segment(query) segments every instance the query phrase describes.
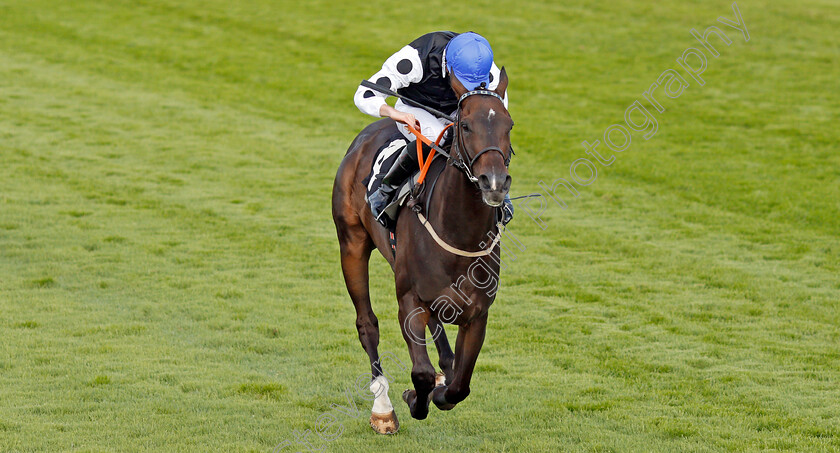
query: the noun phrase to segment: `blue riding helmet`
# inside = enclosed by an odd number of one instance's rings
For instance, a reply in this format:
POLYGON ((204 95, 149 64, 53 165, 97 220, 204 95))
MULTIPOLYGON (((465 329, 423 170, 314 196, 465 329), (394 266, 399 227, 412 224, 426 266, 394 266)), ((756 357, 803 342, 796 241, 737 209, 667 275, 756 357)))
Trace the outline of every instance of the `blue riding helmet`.
POLYGON ((456 36, 450 40, 445 49, 446 68, 469 90, 474 90, 484 83, 485 87, 489 86, 490 69, 493 63, 493 53, 489 42, 482 36, 473 32, 467 32, 456 36))

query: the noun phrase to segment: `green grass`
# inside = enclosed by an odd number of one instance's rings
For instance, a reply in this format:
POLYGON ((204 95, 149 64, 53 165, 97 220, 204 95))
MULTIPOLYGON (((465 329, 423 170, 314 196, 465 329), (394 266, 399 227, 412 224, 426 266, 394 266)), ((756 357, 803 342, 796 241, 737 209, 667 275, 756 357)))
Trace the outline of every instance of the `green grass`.
MULTIPOLYGON (((693 82, 680 98, 665 101, 657 135, 647 142, 634 134, 632 145, 564 210, 552 204, 544 214, 545 232, 520 210, 511 228, 527 247, 505 272, 468 399, 451 412, 432 411, 426 421, 411 420, 403 402, 396 406, 402 425, 398 436, 376 437, 367 425, 367 401, 354 398, 363 413, 355 418, 335 411, 368 363, 356 337, 355 315, 341 279, 329 201, 333 175, 351 139, 369 120, 351 104, 356 84, 404 43, 432 29, 476 30, 492 41, 498 62, 508 67, 517 156, 512 166, 514 196, 539 191, 538 181, 567 176, 570 162, 585 156, 579 142, 596 140, 688 48, 699 45, 689 33, 733 16, 727 0, 658 3, 618 1, 424 3, 167 1, 6 1, 0 10, 0 451, 265 451, 309 428, 313 446, 331 451, 839 451, 840 443, 840 158, 838 154, 840 6, 830 0, 739 0, 751 41, 721 25, 734 42, 708 63, 704 88, 693 82), (329 444, 313 434, 323 413, 333 413, 344 430, 329 444)), ((398 326, 391 271, 378 255, 372 262, 372 290, 382 332, 381 348, 410 363, 398 326)), ((409 373, 393 366, 392 400, 411 384, 409 373)))

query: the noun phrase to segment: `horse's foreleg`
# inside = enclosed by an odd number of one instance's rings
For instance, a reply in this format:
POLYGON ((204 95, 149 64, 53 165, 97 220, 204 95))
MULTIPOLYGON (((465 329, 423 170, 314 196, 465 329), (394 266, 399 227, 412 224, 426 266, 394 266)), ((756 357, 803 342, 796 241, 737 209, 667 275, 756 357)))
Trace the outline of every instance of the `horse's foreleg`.
POLYGON ((456 343, 454 375, 447 386, 438 387, 434 390, 432 399, 437 407, 442 410, 449 410, 468 396, 470 392, 470 383, 475 364, 484 340, 488 315, 485 313, 467 325, 460 327, 456 343))
POLYGON ((399 318, 405 340, 408 346, 410 356, 413 364, 411 375, 415 390, 406 390, 403 394, 403 400, 408 404, 412 417, 420 420, 425 419, 428 414, 429 402, 429 396, 435 385, 435 370, 428 356, 425 337, 427 324, 429 320, 429 313, 425 308, 421 307, 416 297, 409 292, 401 297, 399 308, 399 318))
POLYGON ((435 343, 439 357, 439 365, 441 372, 436 375, 436 386, 445 384, 442 377, 445 376, 451 381, 453 374, 453 370, 454 354, 451 348, 445 331, 441 322, 434 316, 430 316, 428 323, 430 332, 440 332, 435 338, 435 343))

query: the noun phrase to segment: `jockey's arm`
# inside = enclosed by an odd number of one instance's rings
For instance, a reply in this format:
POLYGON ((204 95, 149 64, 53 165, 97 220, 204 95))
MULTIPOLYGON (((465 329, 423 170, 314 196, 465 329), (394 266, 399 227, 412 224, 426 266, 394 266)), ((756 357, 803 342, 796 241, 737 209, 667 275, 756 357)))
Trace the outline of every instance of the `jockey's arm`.
MULTIPOLYGON (((381 69, 369 78, 370 81, 393 91, 406 87, 421 80, 423 73, 422 63, 417 50, 407 45, 388 58, 383 64, 381 69)), ((412 115, 399 112, 386 104, 386 95, 359 85, 353 98, 356 105, 363 113, 376 117, 389 117, 397 121, 406 122, 413 124, 417 121, 412 115)))

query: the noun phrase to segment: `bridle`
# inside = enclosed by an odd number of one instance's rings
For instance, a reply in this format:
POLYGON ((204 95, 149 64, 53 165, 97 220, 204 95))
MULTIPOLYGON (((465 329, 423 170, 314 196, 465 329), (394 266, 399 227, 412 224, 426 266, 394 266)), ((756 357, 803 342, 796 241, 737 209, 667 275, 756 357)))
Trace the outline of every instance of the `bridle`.
POLYGON ((470 181, 477 185, 479 180, 474 175, 472 169, 476 161, 484 154, 490 152, 497 152, 502 156, 505 166, 508 167, 514 150, 510 149, 510 154, 506 157, 503 151, 499 147, 495 146, 486 147, 477 153, 470 159, 465 159, 461 151, 466 149, 463 143, 463 133, 461 123, 461 103, 467 98, 474 95, 484 95, 494 97, 498 99, 504 104, 504 100, 499 94, 494 91, 479 88, 465 93, 461 95, 458 101, 458 106, 455 119, 455 131, 456 141, 453 146, 457 155, 457 160, 449 156, 451 164, 464 172, 470 181))

